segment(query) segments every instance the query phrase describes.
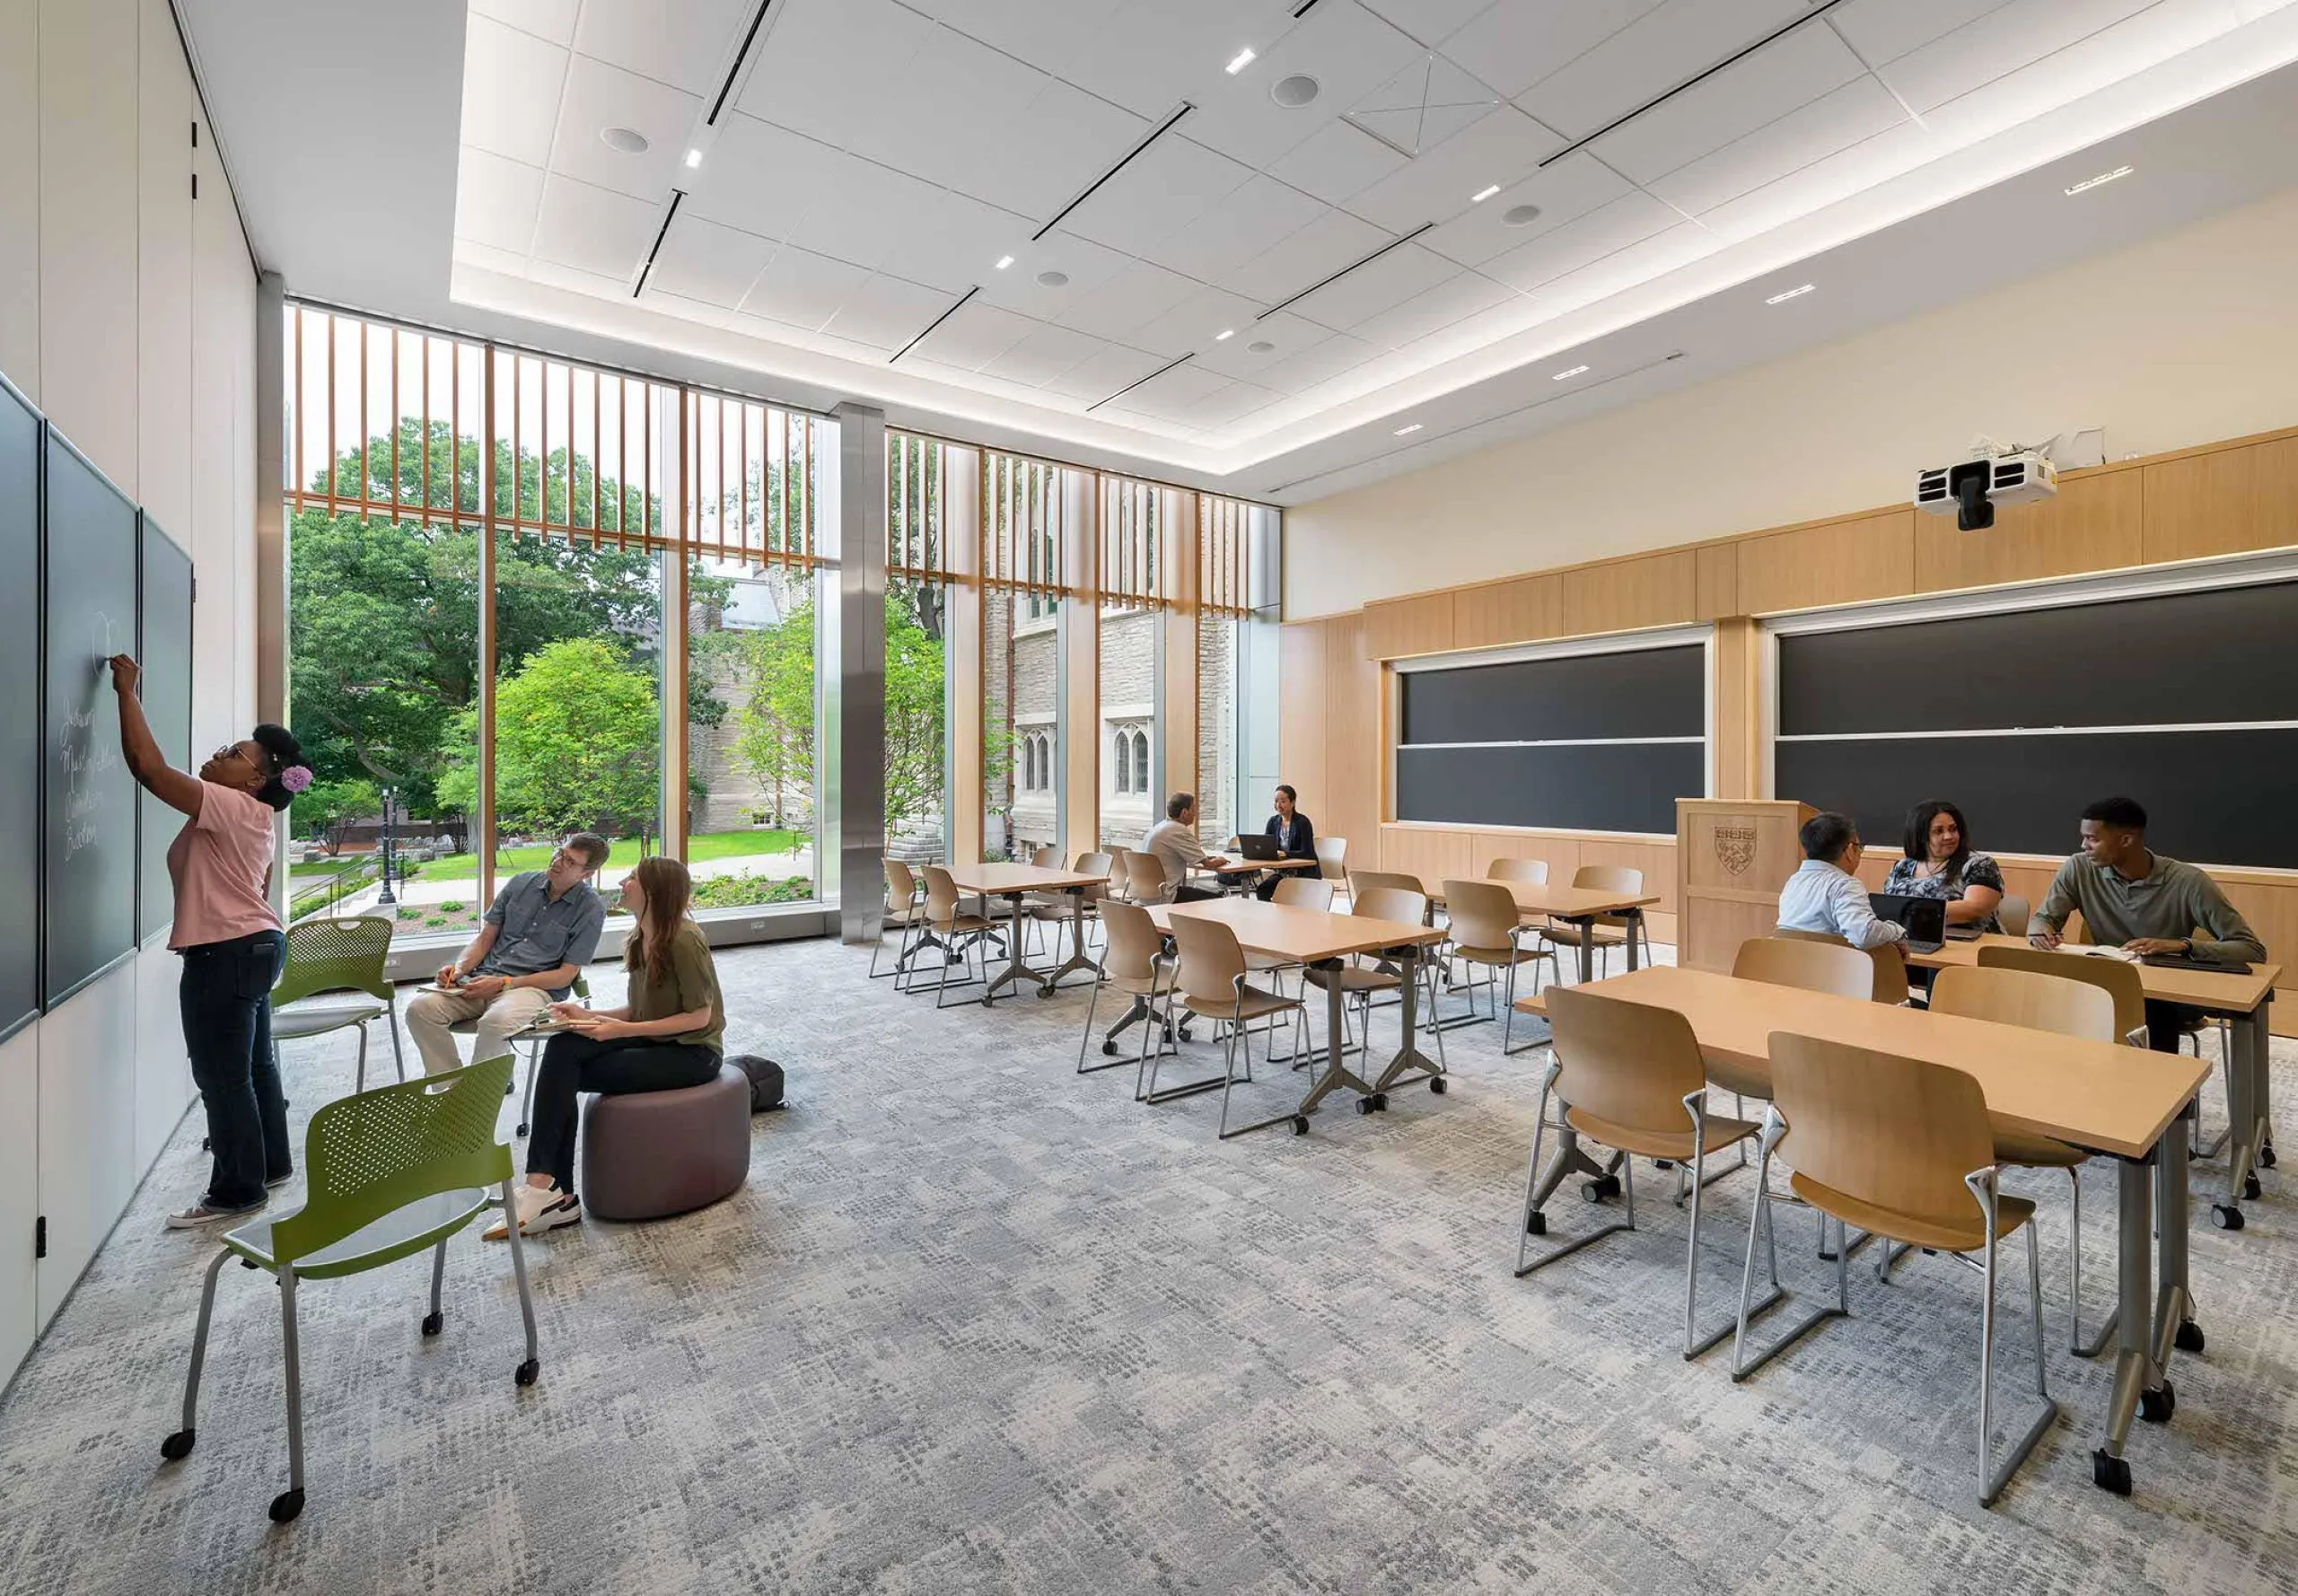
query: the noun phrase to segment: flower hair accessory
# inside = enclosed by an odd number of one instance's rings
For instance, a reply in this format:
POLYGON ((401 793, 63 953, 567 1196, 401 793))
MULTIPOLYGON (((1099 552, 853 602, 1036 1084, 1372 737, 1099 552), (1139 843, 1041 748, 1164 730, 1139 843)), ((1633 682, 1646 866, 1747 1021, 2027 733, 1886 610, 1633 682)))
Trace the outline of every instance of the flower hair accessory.
POLYGON ((292 794, 300 794, 310 786, 313 778, 311 770, 306 766, 297 765, 289 767, 281 773, 278 779, 282 787, 292 794))

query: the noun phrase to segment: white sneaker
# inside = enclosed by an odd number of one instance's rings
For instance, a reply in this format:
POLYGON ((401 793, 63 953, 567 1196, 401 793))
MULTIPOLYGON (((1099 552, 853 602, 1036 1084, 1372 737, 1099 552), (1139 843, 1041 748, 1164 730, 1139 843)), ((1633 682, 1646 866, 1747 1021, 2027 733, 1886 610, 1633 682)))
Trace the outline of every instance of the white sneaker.
POLYGON ((188 1229, 250 1217, 263 1211, 267 1205, 262 1200, 245 1207, 233 1209, 215 1206, 204 1198, 189 1207, 166 1215, 165 1227, 172 1229, 188 1229))
MULTIPOLYGON (((513 1204, 522 1236, 530 1236, 581 1221, 580 1199, 556 1188, 538 1188, 523 1184, 514 1189, 513 1204)), ((508 1233, 508 1218, 499 1218, 483 1232, 484 1239, 494 1241, 506 1240, 508 1233)))

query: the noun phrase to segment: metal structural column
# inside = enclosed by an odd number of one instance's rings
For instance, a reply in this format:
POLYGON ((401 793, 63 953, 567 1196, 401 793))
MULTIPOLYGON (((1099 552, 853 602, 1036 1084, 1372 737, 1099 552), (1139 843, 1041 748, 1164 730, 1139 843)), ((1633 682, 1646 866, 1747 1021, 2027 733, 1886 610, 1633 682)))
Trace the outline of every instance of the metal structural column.
POLYGON ((824 837, 824 854, 837 862, 838 880, 829 881, 826 859, 820 891, 837 894, 840 939, 848 943, 873 943, 880 935, 883 914, 881 861, 884 847, 885 618, 888 501, 885 417, 881 409, 847 403, 832 409, 838 429, 835 485, 829 495, 838 529, 836 745, 829 765, 837 781, 833 811, 837 837, 824 837))
MULTIPOLYGON (((255 481, 254 531, 256 573, 256 709, 259 721, 288 723, 287 617, 288 574, 285 507, 285 391, 284 387, 285 321, 284 277, 269 271, 258 277, 254 347, 258 465, 255 481)), ((274 871, 269 890, 275 910, 285 912, 288 871, 274 871)), ((287 820, 284 811, 275 823, 277 855, 284 858, 287 820)), ((232 580, 227 574, 210 574, 218 588, 232 580)))

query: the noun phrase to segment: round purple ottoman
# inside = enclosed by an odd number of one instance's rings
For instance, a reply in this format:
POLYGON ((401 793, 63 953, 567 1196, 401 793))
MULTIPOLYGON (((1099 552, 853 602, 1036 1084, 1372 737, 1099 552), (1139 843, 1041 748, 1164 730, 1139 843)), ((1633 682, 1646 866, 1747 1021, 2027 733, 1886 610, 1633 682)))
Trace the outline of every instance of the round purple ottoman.
POLYGON ((653 1219, 684 1214, 718 1201, 743 1187, 748 1177, 750 1146, 750 1093, 748 1080, 740 1069, 724 1065, 715 1081, 691 1088, 591 1097, 583 1110, 579 1195, 586 1210, 603 1219, 627 1221, 653 1219))

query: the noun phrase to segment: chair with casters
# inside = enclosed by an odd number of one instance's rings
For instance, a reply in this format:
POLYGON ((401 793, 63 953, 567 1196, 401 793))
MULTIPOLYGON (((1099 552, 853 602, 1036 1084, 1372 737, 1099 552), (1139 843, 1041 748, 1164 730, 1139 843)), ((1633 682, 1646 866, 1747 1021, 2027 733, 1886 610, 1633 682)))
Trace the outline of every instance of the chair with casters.
MULTIPOLYGON (((263 1215, 226 1233, 206 1275, 179 1429, 162 1442, 162 1458, 174 1462, 190 1454, 197 1438, 197 1404, 219 1272, 232 1258, 274 1275, 279 1287, 283 1326, 290 1487, 272 1500, 268 1516, 279 1523, 296 1519, 306 1503, 296 1292, 299 1282, 361 1274, 430 1249, 433 1254, 429 1314, 420 1322, 423 1336, 436 1336, 444 1326, 441 1298, 448 1241, 493 1205, 513 1215, 513 1162, 509 1144, 494 1139, 496 1117, 510 1078, 512 1058, 504 1054, 454 1071, 355 1094, 319 1108, 306 1135, 307 1201, 298 1210, 263 1215)), ((539 1370, 538 1342, 520 1232, 513 1223, 508 1236, 524 1329, 524 1357, 513 1372, 518 1386, 533 1385, 539 1370)))
MULTIPOLYGON (((947 943, 936 991, 936 1009, 945 1007, 951 966, 964 963, 968 953, 975 954, 974 964, 981 964, 979 954, 986 938, 996 927, 988 917, 962 908, 960 891, 949 872, 942 866, 926 865, 923 873, 925 878, 925 922, 926 930, 947 943)), ((987 969, 959 983, 961 987, 987 980, 987 969)))
MULTIPOLYGON (((1636 1229, 1632 1161, 1640 1155, 1674 1167, 1688 1214, 1682 1342, 1683 1357, 1691 1359, 1732 1334, 1738 1320, 1732 1317, 1703 1333, 1697 1317, 1700 1224, 1708 1155, 1755 1137, 1760 1128, 1754 1121, 1709 1114, 1703 1056, 1688 1020, 1677 1013, 1566 987, 1553 988, 1548 1002, 1554 1044, 1541 1077, 1541 1098, 1531 1156, 1515 1274, 1522 1278, 1614 1232, 1636 1229), (1549 1127, 1550 1099, 1559 1105, 1562 1129, 1620 1153, 1618 1185, 1626 1196, 1626 1218, 1556 1245, 1539 1258, 1527 1258, 1531 1238, 1548 1233, 1539 1189, 1541 1148, 1549 1127)), ((1781 1294, 1775 1282, 1771 1295, 1748 1311, 1767 1307, 1781 1294)))
MULTIPOLYGON (((1083 852, 1076 856, 1074 869, 1079 873, 1098 875, 1107 879, 1112 874, 1116 857, 1110 852, 1083 852)), ((1092 925, 1098 922, 1100 906, 1113 894, 1109 885, 1097 884, 1083 890, 1085 919, 1089 934, 1092 925)))
POLYGON ((1127 850, 1122 855, 1125 879, 1132 903, 1144 906, 1164 902, 1168 899, 1166 874, 1162 861, 1155 855, 1136 850, 1127 850))
MULTIPOLYGON (((1608 976, 1609 950, 1623 945, 1630 936, 1641 936, 1643 960, 1649 963, 1651 944, 1642 915, 1624 914, 1599 916, 1585 926, 1552 921, 1541 928, 1542 936, 1554 946, 1580 948, 1583 935, 1601 959, 1602 972, 1608 976)), ((1636 895, 1644 891, 1643 872, 1633 867, 1592 864, 1577 868, 1572 884, 1575 888, 1636 895)))
POLYGON ((271 1034, 275 1043, 315 1037, 355 1025, 359 1033, 355 1091, 364 1091, 370 1022, 384 1018, 392 1044, 396 1078, 405 1081, 394 986, 384 975, 394 924, 389 917, 376 916, 342 918, 311 918, 286 927, 285 964, 272 991, 271 1034))
POLYGON ((2005 935, 2024 936, 2031 912, 2030 903, 2025 897, 2006 894, 2001 898, 1996 909, 1996 917, 2005 935))
POLYGON ((1346 837, 1320 836, 1315 838, 1314 848, 1320 877, 1333 884, 1336 893, 1347 896, 1352 889, 1346 864, 1347 843, 1346 837))
MULTIPOLYGON (((1160 995, 1169 995, 1174 964, 1145 908, 1111 901, 1102 907, 1105 938, 1098 979, 1092 988, 1080 1048, 1077 1074, 1093 1073, 1131 1062, 1136 1065, 1136 1099, 1141 1101, 1153 1046, 1159 1054, 1171 1052, 1171 1014, 1159 1004, 1160 995), (1128 1008, 1103 1038, 1101 1051, 1110 1063, 1087 1064, 1087 1050, 1092 1038, 1100 993, 1106 988, 1128 998, 1128 1008), (1128 1062, 1118 1055, 1116 1034, 1136 1022, 1144 1028, 1136 1058, 1128 1062)), ((1204 1091, 1218 1082, 1209 1079, 1197 1088, 1204 1091)))
MULTIPOLYGON (((1298 1135, 1306 1133, 1307 1117, 1295 1109, 1232 1129, 1229 1123, 1231 1100, 1241 1055, 1244 1082, 1251 1083, 1250 1036, 1252 1022, 1290 1012, 1295 1020, 1294 1054, 1306 1051, 1302 1029, 1304 1006, 1300 1000, 1250 986, 1243 951, 1232 929, 1225 923, 1187 914, 1174 914, 1168 922, 1180 960, 1172 987, 1183 1008, 1193 1016, 1215 1021, 1224 1028, 1225 1055, 1218 1136, 1223 1140, 1277 1124, 1291 1123, 1298 1135)), ((1152 1065, 1149 1100, 1155 1101, 1155 1065, 1152 1065)))
MULTIPOLYGON (((1343 960, 1338 968, 1311 968, 1304 972, 1304 984, 1327 991, 1336 982, 1341 987, 1344 1020, 1350 1002, 1357 1007, 1365 1046, 1369 1047, 1372 1004, 1376 994, 1402 993, 1401 949, 1384 949, 1343 960)), ((1356 894, 1350 913, 1368 919, 1403 924, 1425 924, 1428 906, 1425 895, 1392 888, 1372 888, 1356 894)), ((1417 978, 1425 983, 1423 1000, 1433 1015, 1436 1000, 1438 963, 1430 948, 1417 949, 1417 978)), ((1431 1079, 1431 1090, 1441 1093, 1444 1089, 1445 1059, 1443 1027, 1435 1027, 1438 1074, 1431 1079)))
MULTIPOLYGON (((1868 991, 1863 995, 1875 1002, 1897 1006, 1909 1003, 1911 993, 1905 955, 1897 943, 1884 943, 1872 949, 1855 950, 1869 962, 1870 978, 1868 991)), ((1836 934, 1778 928, 1771 934, 1777 939, 1850 948, 1850 942, 1836 934)))
POLYGON ((1495 858, 1491 862, 1486 873, 1487 879, 1495 881, 1511 881, 1546 885, 1549 878, 1549 866, 1546 860, 1523 858, 1495 858))
MULTIPOLYGON (((1488 972, 1482 981, 1489 998, 1495 985, 1505 986, 1495 1003, 1495 1011, 1504 1009, 1504 1054, 1513 1053, 1513 1019, 1518 969, 1528 964, 1534 966, 1533 992, 1540 990, 1536 966, 1544 959, 1550 964, 1552 979, 1557 978, 1557 957, 1553 948, 1537 943, 1531 948, 1523 945, 1529 928, 1522 925, 1517 904, 1508 888, 1494 881, 1448 880, 1443 883, 1450 938, 1447 958, 1482 967, 1488 972)), ((1473 1014, 1473 986, 1468 995, 1473 1014)), ((1486 1018, 1502 1018, 1498 1012, 1486 1018)))
MULTIPOLYGON (((1044 926, 1051 925, 1057 934, 1072 921, 1072 908, 1068 894, 1061 892, 1031 892, 1022 899, 1022 925, 1038 932, 1035 952, 1047 957, 1044 926)), ((1031 863, 1037 868, 1060 870, 1063 861, 1059 847, 1046 845, 1034 850, 1031 863)))
MULTIPOLYGON (((2116 1042, 2114 1001, 2103 988, 2088 983, 2001 966, 1944 969, 1935 977, 1930 1012, 2040 1030, 2104 1043, 2116 1042)), ((2071 1181, 2069 1350, 2083 1357, 2095 1355, 2115 1327, 2110 1315, 2095 1345, 2085 1346, 2081 1330, 2082 1284, 2082 1168, 2090 1161, 2086 1151, 2050 1136, 1999 1131, 1994 1136, 1997 1162, 2006 1165, 2065 1171, 2071 1181)))
POLYGON ((916 949, 911 946, 912 934, 922 928, 922 883, 906 863, 888 855, 881 861, 886 887, 884 916, 880 939, 873 951, 868 978, 880 978, 881 974, 896 978, 898 987, 916 949), (889 928, 899 931, 896 964, 890 969, 881 973, 877 965, 882 951, 883 933, 889 928))
POLYGON ((1975 1077, 1947 1065, 1785 1032, 1773 1032, 1767 1044, 1776 1090, 1759 1139, 1758 1204, 1750 1220, 1732 1373, 1741 1381, 1826 1320, 1849 1316, 1847 1229, 1854 1224, 1885 1241, 1955 1257, 1982 1275, 1977 1484, 1980 1504, 1992 1505, 2011 1476, 2058 1417, 2046 1381, 2039 1261, 2030 1201, 1999 1192, 1999 1170, 1984 1095, 1975 1077), (1767 1230, 1774 1197, 1767 1181, 1775 1153, 1791 1165, 1790 1191, 1837 1227, 1835 1296, 1750 1357, 1747 1325, 1754 1284, 1758 1230, 1767 1230), (2025 1232, 2038 1412, 2000 1464, 1994 1462, 1993 1419, 1996 1250, 2023 1227, 2025 1232))
MULTIPOLYGON (((522 1042, 526 1048, 526 1082, 516 1134, 522 1137, 530 1133, 532 1100, 540 1052, 551 1033, 548 1009, 526 1026, 507 1035, 504 1039, 514 1050, 522 1042)), ((578 974, 569 987, 574 999, 588 1007, 592 994, 586 978, 578 974)), ((459 1036, 476 1036, 478 1027, 478 1017, 450 1023, 449 1033, 459 1036)), ((505 1079, 505 1096, 511 1092, 513 1083, 505 1079)))

